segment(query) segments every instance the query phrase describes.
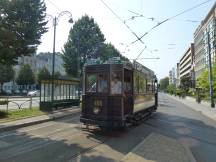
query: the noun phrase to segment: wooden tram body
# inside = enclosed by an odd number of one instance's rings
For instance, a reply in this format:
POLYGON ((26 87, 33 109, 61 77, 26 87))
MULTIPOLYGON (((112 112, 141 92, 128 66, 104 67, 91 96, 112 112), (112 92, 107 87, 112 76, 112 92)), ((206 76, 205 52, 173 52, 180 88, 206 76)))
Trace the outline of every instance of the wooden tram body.
POLYGON ((82 110, 80 120, 83 123, 87 125, 95 125, 101 127, 109 128, 118 127, 124 127, 127 122, 132 122, 136 120, 140 120, 144 116, 149 113, 157 109, 157 98, 156 81, 155 77, 154 72, 138 63, 134 61, 134 64, 109 64, 89 65, 85 66, 84 73, 84 88, 83 86, 84 94, 82 97, 82 110), (114 85, 118 85, 117 91, 114 85))

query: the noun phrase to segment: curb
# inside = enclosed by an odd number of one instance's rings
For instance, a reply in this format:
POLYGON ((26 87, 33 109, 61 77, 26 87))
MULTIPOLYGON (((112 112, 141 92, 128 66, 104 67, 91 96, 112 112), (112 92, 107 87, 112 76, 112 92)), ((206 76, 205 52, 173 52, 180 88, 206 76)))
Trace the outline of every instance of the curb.
POLYGON ((16 129, 24 127, 38 124, 43 123, 50 121, 52 121, 66 117, 70 116, 74 116, 80 113, 80 110, 76 111, 75 111, 68 114, 56 116, 52 116, 48 118, 50 119, 43 119, 31 122, 24 123, 16 125, 7 126, 0 128, 0 132, 13 130, 16 129))

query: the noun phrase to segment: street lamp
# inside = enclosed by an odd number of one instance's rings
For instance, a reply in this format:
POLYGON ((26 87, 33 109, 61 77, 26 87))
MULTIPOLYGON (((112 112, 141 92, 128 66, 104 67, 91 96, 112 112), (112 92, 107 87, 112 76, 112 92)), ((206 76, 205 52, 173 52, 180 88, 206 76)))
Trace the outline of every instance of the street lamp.
MULTIPOLYGON (((48 14, 47 17, 50 17, 48 18, 52 19, 54 28, 54 32, 53 47, 53 51, 52 66, 52 79, 54 79, 55 71, 55 49, 56 33, 56 27, 58 22, 61 17, 65 15, 69 15, 69 23, 73 23, 72 14, 68 11, 62 11, 62 12, 57 15, 58 16, 53 17, 53 16, 48 14)), ((54 82, 52 82, 52 89, 51 100, 53 103, 54 97, 54 82)))

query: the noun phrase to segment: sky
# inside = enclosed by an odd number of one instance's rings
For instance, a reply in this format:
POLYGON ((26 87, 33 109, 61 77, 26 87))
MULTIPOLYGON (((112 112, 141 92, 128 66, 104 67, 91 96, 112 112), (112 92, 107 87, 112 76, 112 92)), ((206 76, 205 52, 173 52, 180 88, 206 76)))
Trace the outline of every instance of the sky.
MULTIPOLYGON (((84 15, 88 15, 93 18, 100 28, 106 39, 106 43, 111 43, 125 56, 130 59, 135 59, 145 47, 145 49, 136 61, 153 70, 159 79, 168 76, 168 72, 177 64, 184 53, 193 41, 193 36, 194 32, 201 22, 205 17, 215 2, 215 0, 213 0, 201 6, 183 14, 162 24, 150 32, 142 38, 142 44, 139 40, 135 44, 130 44, 137 39, 131 31, 132 31, 139 37, 148 31, 159 22, 161 22, 168 18, 180 13, 185 10, 206 1, 207 0, 44 0, 47 8, 47 14, 56 17, 63 11, 69 11, 72 15, 73 20, 76 21, 84 15), (110 7, 115 14, 112 13, 106 6, 106 5, 110 7), (139 13, 143 17, 136 17, 139 13), (149 58, 160 58, 158 59, 147 59, 149 58), (130 30, 125 25, 129 26, 130 30)), ((61 52, 65 43, 66 43, 70 29, 73 28, 73 24, 68 23, 70 14, 65 14, 58 19, 58 24, 56 28, 56 51, 61 52)), ((41 43, 38 47, 37 53, 42 52, 53 52, 53 29, 52 20, 49 16, 49 22, 46 26, 50 29, 41 38, 41 43)))

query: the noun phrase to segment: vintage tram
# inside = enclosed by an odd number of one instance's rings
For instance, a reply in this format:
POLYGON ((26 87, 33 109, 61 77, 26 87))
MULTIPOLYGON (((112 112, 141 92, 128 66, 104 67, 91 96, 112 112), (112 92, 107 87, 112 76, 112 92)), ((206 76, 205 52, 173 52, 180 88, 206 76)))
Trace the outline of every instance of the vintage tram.
POLYGON ((84 78, 82 102, 82 108, 80 120, 83 124, 88 125, 94 125, 98 126, 102 128, 119 128, 125 127, 127 122, 134 123, 140 120, 145 116, 150 114, 157 109, 157 81, 153 71, 138 63, 139 62, 127 63, 114 63, 110 63, 100 64, 92 64, 84 66, 84 78))

